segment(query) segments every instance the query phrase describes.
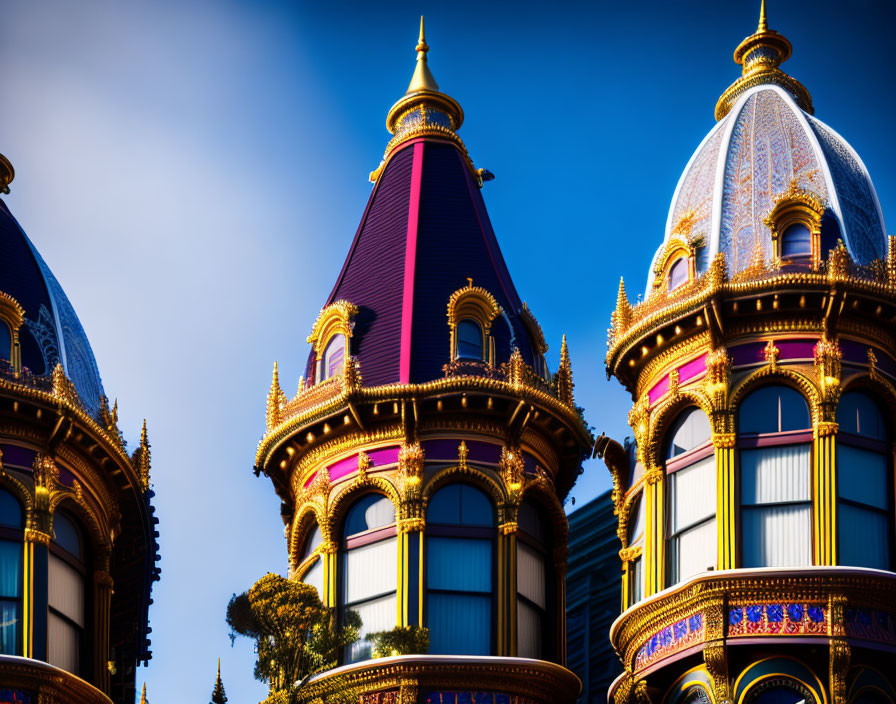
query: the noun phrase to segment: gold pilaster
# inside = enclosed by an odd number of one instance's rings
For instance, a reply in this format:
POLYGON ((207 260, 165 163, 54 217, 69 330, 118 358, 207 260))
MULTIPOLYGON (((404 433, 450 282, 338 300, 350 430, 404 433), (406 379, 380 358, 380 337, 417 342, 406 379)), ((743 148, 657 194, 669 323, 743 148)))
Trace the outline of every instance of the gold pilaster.
POLYGON ((815 427, 813 461, 813 507, 814 563, 818 565, 837 565, 837 497, 836 474, 836 442, 837 424, 830 422, 818 422, 815 427))
POLYGON ((733 569, 737 565, 735 516, 737 497, 735 483, 735 454, 736 436, 732 433, 717 433, 712 436, 715 453, 717 480, 717 536, 718 542, 717 561, 718 569, 733 569))
POLYGON ((664 555, 665 551, 664 528, 664 492, 663 469, 659 467, 651 467, 645 474, 645 487, 644 494, 646 517, 644 557, 645 584, 644 597, 649 596, 663 589, 664 585, 664 555))
POLYGON ((104 570, 96 570, 94 574, 94 677, 96 686, 108 695, 110 691, 110 672, 107 664, 110 658, 109 644, 111 599, 114 582, 108 571, 104 570))

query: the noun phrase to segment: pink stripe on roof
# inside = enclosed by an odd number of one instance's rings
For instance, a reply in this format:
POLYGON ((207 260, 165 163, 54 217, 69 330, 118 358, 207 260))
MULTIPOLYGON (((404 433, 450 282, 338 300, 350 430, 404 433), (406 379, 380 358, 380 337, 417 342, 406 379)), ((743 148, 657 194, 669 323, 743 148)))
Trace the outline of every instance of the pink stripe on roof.
POLYGON ((403 384, 409 384, 411 357, 411 343, 413 308, 414 284, 422 173, 424 146, 424 142, 419 142, 414 145, 411 179, 411 186, 408 217, 402 310, 399 382, 403 384))

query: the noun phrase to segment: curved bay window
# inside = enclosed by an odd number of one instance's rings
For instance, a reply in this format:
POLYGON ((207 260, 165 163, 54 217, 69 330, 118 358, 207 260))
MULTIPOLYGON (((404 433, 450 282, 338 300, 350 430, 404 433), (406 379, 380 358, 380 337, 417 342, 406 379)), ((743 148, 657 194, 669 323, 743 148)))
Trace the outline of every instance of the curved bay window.
POLYGON ((716 466, 709 419, 701 409, 693 407, 682 412, 671 427, 666 444, 665 456, 668 486, 667 559, 669 584, 678 582, 715 567, 717 560, 717 538, 715 517, 717 509, 716 480, 716 466))
MULTIPOLYGON (((314 586, 317 590, 319 597, 323 598, 323 556, 319 555, 313 563, 304 573, 300 578, 302 582, 314 586)), ((301 564, 315 552, 322 542, 322 534, 319 526, 316 522, 310 530, 303 546, 302 552, 299 562, 301 564)))
POLYGON ((79 674, 85 669, 82 656, 85 650, 86 602, 86 551, 81 529, 67 514, 57 512, 53 519, 54 538, 50 547, 48 567, 48 662, 74 674, 79 674))
POLYGON ((430 654, 490 655, 493 651, 494 545, 496 537, 495 509, 488 497, 481 490, 465 484, 451 484, 437 491, 428 501, 427 514, 426 549, 427 624, 430 631, 430 654))
POLYGON ((20 503, 9 491, 0 486, 0 654, 9 655, 19 654, 20 642, 20 625, 22 616, 24 512, 20 503))
POLYGON ((340 603, 344 612, 350 610, 357 612, 362 621, 361 639, 349 647, 346 657, 350 663, 371 657, 371 644, 363 639, 366 634, 392 629, 396 625, 397 607, 396 593, 397 585, 397 550, 395 509, 390 499, 380 494, 368 494, 356 500, 347 513, 343 528, 342 583, 340 603))
POLYGON ((460 359, 467 359, 482 360, 484 357, 483 351, 484 347, 484 338, 481 326, 475 321, 471 319, 463 319, 458 322, 456 330, 456 341, 455 358, 460 359))
POLYGON ((807 403, 800 393, 788 386, 770 385, 758 389, 743 399, 738 410, 738 440, 740 467, 743 567, 775 567, 808 565, 812 563, 811 540, 811 453, 812 427, 807 403))
MULTIPOLYGON (((644 495, 642 490, 633 501, 630 509, 627 528, 628 534, 627 547, 643 549, 645 533, 646 514, 644 504, 644 495)), ((642 551, 637 556, 631 560, 628 570, 628 603, 626 607, 633 605, 642 599, 644 595, 644 572, 643 568, 644 558, 642 551)))
POLYGON ((892 515, 891 508, 893 460, 885 416, 877 402, 863 392, 847 392, 841 397, 837 412, 838 431, 836 459, 837 465, 839 552, 838 564, 885 569, 892 569, 892 515))
POLYGON ((343 374, 346 352, 346 337, 342 334, 335 334, 328 342, 318 362, 318 382, 343 374))
POLYGON ((518 509, 517 557, 517 653, 519 657, 543 658, 546 653, 546 639, 550 634, 548 604, 550 603, 547 565, 550 558, 549 547, 550 543, 548 525, 541 507, 525 500, 518 509))

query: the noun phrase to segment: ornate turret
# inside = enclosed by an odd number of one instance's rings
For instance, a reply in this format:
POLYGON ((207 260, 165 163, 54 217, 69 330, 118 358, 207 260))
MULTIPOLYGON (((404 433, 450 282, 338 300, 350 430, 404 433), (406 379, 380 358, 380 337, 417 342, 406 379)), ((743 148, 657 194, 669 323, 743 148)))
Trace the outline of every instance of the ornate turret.
MULTIPOLYGON (((0 699, 65 704, 133 704, 136 694, 135 667, 150 658, 149 618, 152 584, 159 579, 157 533, 149 478, 150 450, 144 423, 139 446, 130 455, 118 424, 118 402, 109 405, 91 347, 72 305, 55 276, 13 216, 4 200, 0 200, 0 598, 3 607, 0 635, 0 699)), ((6 193, 15 173, 8 160, 0 155, 0 193, 6 193)))
POLYGON ((579 683, 562 665, 565 655, 563 587, 567 525, 562 504, 593 441, 574 404, 571 359, 564 338, 557 375, 551 375, 544 357, 547 347, 540 326, 516 290, 489 220, 476 172, 455 132, 464 117, 458 104, 439 90, 427 64, 428 48, 421 25, 415 72, 407 93, 389 112, 390 142, 362 220, 338 278, 307 339, 311 347, 298 395, 284 399, 276 372, 268 394, 267 429, 256 454, 256 471, 270 478, 282 502, 292 578, 316 586, 325 604, 344 614, 350 609, 362 616, 364 634, 387 631, 405 643, 420 627, 429 629, 429 654, 410 650, 387 661, 370 660, 380 646, 362 639, 345 653, 342 668, 313 677, 302 691, 308 701, 329 700, 347 688, 357 688, 371 701, 456 702, 473 686, 489 701, 516 698, 536 704, 574 702, 579 683), (488 655, 505 656, 497 671, 488 655))
POLYGON ((781 70, 779 66, 789 58, 792 52, 792 46, 786 37, 768 28, 765 0, 762 0, 759 23, 756 32, 746 38, 739 44, 734 53, 734 61, 742 67, 742 75, 720 97, 715 110, 716 120, 720 120, 726 116, 739 96, 747 90, 758 85, 778 85, 790 94, 802 110, 810 114, 814 113, 810 94, 802 84, 781 70))
POLYGON ((790 43, 767 26, 764 3, 757 32, 743 41, 734 55, 745 71, 719 102, 718 122, 689 162, 673 198, 664 241, 652 263, 645 300, 632 307, 620 284, 606 359, 608 369, 636 399, 629 416, 635 443, 602 442, 600 449, 612 473, 623 569, 622 598, 625 609, 609 633, 625 671, 610 688, 615 703, 718 704, 843 704, 860 701, 873 689, 881 702, 895 697, 891 650, 896 640, 896 616, 891 595, 896 586, 893 441, 896 437, 896 344, 891 330, 896 311, 896 238, 886 238, 874 188, 856 153, 838 136, 812 116, 808 92, 777 67, 790 55, 790 43))

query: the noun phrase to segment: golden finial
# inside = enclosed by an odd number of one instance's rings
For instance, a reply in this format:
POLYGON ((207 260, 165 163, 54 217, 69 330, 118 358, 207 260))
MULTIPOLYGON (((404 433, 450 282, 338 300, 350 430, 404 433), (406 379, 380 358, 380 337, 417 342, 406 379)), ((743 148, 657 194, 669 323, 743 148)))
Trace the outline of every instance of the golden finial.
POLYGON ((14 169, 10 161, 0 153, 0 193, 5 194, 10 194, 9 184, 13 181, 15 174, 14 169))
POLYGON ((556 376, 557 396, 560 401, 570 407, 574 407, 574 397, 573 392, 574 386, 572 375, 571 361, 565 333, 562 338, 560 365, 556 376))
POLYGON ((147 704, 146 691, 146 683, 144 682, 143 684, 140 702, 140 704, 147 704))
POLYGON ((286 397, 280 385, 279 379, 278 366, 276 361, 274 365, 272 381, 267 400, 266 411, 266 420, 267 430, 271 429, 280 423, 281 413, 282 407, 286 401, 286 397))
POLYGON ((742 67, 742 75, 722 94, 717 103, 715 113, 716 119, 720 120, 728 114, 740 95, 755 86, 765 84, 778 85, 790 94, 801 109, 810 114, 814 112, 811 97, 806 88, 798 81, 781 70, 779 66, 791 56, 792 46, 787 38, 773 30, 769 29, 766 11, 766 0, 761 0, 759 21, 756 31, 741 42, 734 52, 734 61, 742 67))
POLYGON ((135 454, 136 467, 143 491, 149 490, 150 484, 151 462, 151 454, 150 445, 148 439, 147 424, 144 418, 141 431, 140 444, 135 454))
POLYGON ((407 95, 421 91, 427 91, 438 92, 439 88, 429 68, 426 55, 429 50, 429 46, 425 43, 423 15, 421 16, 420 29, 418 43, 415 48, 417 52, 417 64, 406 94, 407 95))

